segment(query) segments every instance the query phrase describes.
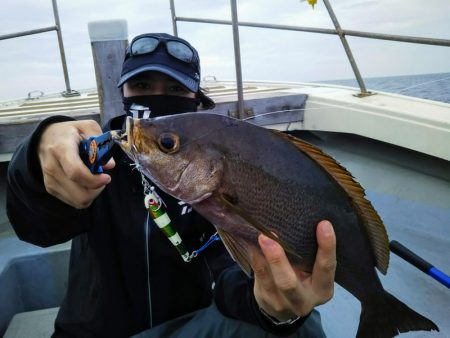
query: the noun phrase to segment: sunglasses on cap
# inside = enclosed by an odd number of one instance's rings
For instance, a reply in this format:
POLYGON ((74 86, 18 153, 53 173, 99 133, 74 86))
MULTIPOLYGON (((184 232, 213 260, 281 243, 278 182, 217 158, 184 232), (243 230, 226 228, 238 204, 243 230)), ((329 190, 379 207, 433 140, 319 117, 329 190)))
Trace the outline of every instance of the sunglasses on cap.
POLYGON ((152 53, 158 48, 161 43, 165 45, 166 50, 168 54, 177 59, 184 62, 189 63, 193 62, 195 59, 195 54, 192 48, 186 44, 177 40, 166 39, 164 38, 152 36, 143 36, 137 38, 131 42, 126 51, 126 56, 129 57, 143 55, 152 53))

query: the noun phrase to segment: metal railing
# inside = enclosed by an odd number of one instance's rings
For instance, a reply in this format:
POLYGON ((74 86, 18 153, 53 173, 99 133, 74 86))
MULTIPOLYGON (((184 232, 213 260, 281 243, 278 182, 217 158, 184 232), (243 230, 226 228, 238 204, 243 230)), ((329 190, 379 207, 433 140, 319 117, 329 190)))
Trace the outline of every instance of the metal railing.
POLYGON ((230 0, 232 19, 231 21, 225 20, 203 19, 188 17, 176 17, 174 0, 170 0, 172 23, 174 35, 178 36, 177 22, 207 23, 211 24, 232 25, 233 29, 234 48, 238 97, 238 107, 239 115, 243 116, 244 111, 243 104, 243 99, 242 76, 240 54, 239 37, 238 26, 283 30, 296 31, 325 34, 338 35, 340 39, 345 51, 360 89, 359 97, 363 97, 371 95, 367 90, 362 77, 345 36, 351 36, 375 39, 411 43, 450 47, 450 40, 446 39, 441 39, 417 37, 375 33, 342 29, 333 10, 329 0, 323 0, 326 8, 334 25, 335 29, 331 29, 283 25, 269 24, 254 22, 238 22, 236 0, 230 0))
POLYGON ((71 89, 69 77, 65 55, 64 46, 62 37, 61 28, 59 17, 58 9, 56 0, 52 0, 52 4, 55 23, 54 26, 47 27, 31 30, 8 34, 0 35, 0 40, 3 40, 15 38, 31 35, 43 33, 51 31, 56 31, 60 53, 61 61, 64 75, 66 90, 61 94, 66 97, 80 95, 78 92, 71 89))

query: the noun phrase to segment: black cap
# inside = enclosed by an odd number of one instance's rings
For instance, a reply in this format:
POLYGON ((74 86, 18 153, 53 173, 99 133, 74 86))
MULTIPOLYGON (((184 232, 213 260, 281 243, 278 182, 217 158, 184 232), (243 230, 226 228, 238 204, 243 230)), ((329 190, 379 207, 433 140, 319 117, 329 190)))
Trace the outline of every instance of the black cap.
POLYGON ((190 62, 182 61, 169 54, 164 43, 160 43, 154 52, 141 55, 136 55, 130 56, 128 49, 124 60, 120 79, 118 85, 119 88, 129 79, 141 73, 149 71, 155 71, 163 73, 173 78, 179 82, 189 90, 193 92, 198 92, 200 81, 200 64, 198 52, 186 40, 164 33, 156 33, 152 34, 143 34, 134 38, 130 44, 131 47, 133 42, 138 39, 147 36, 154 37, 159 39, 169 41, 179 41, 190 47, 193 53, 193 56, 190 62))

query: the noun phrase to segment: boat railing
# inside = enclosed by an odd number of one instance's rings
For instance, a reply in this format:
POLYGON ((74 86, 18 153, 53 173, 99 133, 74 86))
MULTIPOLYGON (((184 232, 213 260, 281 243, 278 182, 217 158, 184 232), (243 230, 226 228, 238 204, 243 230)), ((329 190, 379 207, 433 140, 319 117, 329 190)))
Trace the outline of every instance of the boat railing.
POLYGON ((236 76, 236 80, 238 99, 238 107, 239 115, 243 116, 244 112, 242 74, 241 65, 239 34, 239 26, 304 32, 324 34, 338 35, 340 39, 360 89, 359 97, 363 97, 371 95, 367 90, 363 79, 357 65, 346 36, 351 36, 374 39, 420 44, 443 46, 450 47, 450 39, 441 39, 421 37, 385 34, 343 29, 339 23, 329 0, 322 0, 334 25, 335 29, 296 26, 260 23, 256 22, 246 22, 238 20, 237 4, 237 0, 230 0, 231 13, 232 21, 176 16, 175 5, 175 0, 170 0, 171 13, 173 30, 174 35, 178 36, 178 31, 177 22, 207 23, 209 24, 232 25, 234 48, 236 76))
MULTIPOLYGON (((61 60, 65 82, 66 88, 65 92, 60 93, 65 97, 76 96, 80 94, 76 91, 71 89, 65 54, 60 22, 58 9, 56 0, 52 0, 52 4, 55 24, 52 26, 46 27, 30 30, 13 33, 8 34, 0 35, 0 40, 3 40, 21 37, 30 35, 39 34, 51 31, 56 31, 58 42, 61 60)), ((27 96, 32 99, 31 93, 27 96)))

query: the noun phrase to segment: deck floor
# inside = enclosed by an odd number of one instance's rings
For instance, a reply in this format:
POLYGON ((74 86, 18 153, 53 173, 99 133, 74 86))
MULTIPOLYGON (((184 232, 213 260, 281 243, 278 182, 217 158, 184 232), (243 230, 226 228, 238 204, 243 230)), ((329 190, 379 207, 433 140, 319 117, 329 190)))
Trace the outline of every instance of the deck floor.
MULTIPOLYGON (((444 167, 432 169, 431 165, 436 166, 435 160, 417 153, 356 137, 343 137, 331 134, 322 134, 323 140, 313 139, 311 140, 334 157, 350 171, 366 190, 367 196, 383 220, 388 232, 390 240, 396 240, 412 250, 444 272, 450 275, 450 180, 446 177, 440 177, 443 169, 449 170, 449 163, 441 162, 444 167), (427 174, 416 169, 427 167, 427 174), (419 167, 416 162, 422 162, 419 167)), ((427 337, 450 337, 450 290, 394 254, 391 254, 389 270, 386 276, 379 274, 384 287, 389 292, 418 312, 432 320, 439 326, 441 332, 408 332, 400 337, 420 338, 427 337)), ((341 287, 336 284, 335 295, 331 301, 319 308, 327 337, 331 338, 354 337, 359 323, 360 305, 356 298, 341 287)))

